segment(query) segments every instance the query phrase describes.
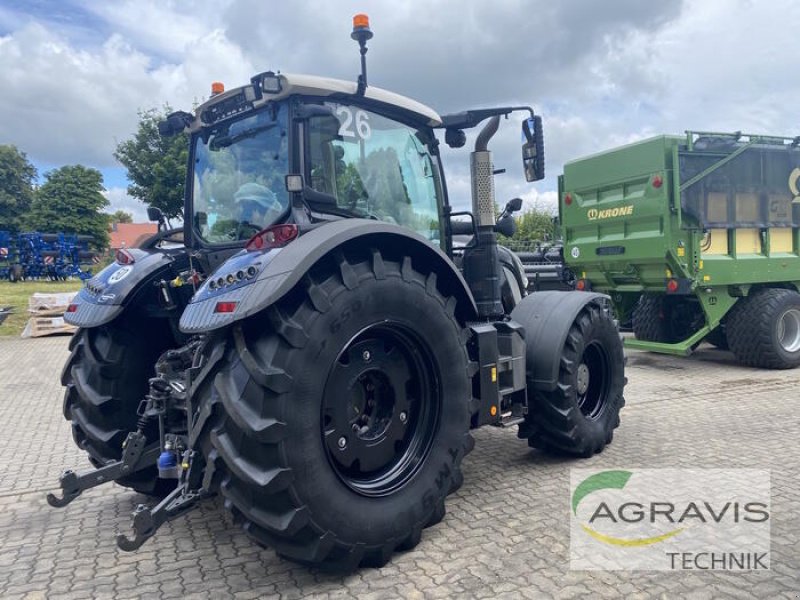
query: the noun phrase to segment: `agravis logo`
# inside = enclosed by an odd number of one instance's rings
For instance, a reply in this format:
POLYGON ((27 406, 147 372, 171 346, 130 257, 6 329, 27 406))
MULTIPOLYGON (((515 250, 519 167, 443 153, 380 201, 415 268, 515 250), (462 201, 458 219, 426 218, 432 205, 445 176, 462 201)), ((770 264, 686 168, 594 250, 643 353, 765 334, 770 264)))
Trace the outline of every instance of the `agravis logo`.
MULTIPOLYGON (((604 489, 623 489, 633 473, 629 471, 605 471, 588 477, 574 490, 572 497, 572 506, 573 512, 577 517, 577 508, 583 498, 596 491, 604 489)), ((654 544, 665 540, 681 532, 683 528, 678 528, 661 535, 641 538, 625 539, 602 534, 585 524, 580 524, 584 531, 595 539, 608 544, 622 546, 642 546, 654 544)), ((605 502, 601 502, 597 507, 590 518, 588 523, 593 523, 597 518, 609 518, 616 522, 613 512, 605 502)), ((627 507, 638 508, 638 516, 643 517, 642 506, 635 503, 624 503, 619 510, 619 519, 624 520, 623 512, 627 507)))
POLYGON ((711 569, 734 570, 769 569, 769 472, 746 470, 715 470, 637 469, 638 470, 572 471, 570 501, 571 517, 571 568, 581 569, 711 569))

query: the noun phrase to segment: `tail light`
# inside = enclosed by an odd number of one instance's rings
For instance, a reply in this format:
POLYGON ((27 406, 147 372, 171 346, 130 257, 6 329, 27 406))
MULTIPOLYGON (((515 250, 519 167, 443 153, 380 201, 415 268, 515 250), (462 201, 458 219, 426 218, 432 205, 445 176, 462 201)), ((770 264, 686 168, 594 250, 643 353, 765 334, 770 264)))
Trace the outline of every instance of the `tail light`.
POLYGON ((221 301, 216 303, 214 311, 216 313, 231 313, 235 311, 238 304, 238 302, 225 301, 221 301))
POLYGON ((566 193, 564 197, 564 201, 567 206, 571 205, 573 199, 571 194, 570 193, 566 193))
POLYGON ((679 282, 675 279, 669 279, 666 286, 669 293, 674 293, 678 291, 679 287, 679 282))
POLYGON ((299 230, 297 224, 282 224, 266 228, 256 234, 249 240, 245 246, 247 251, 260 251, 270 249, 283 247, 298 236, 299 230))
POLYGON ((73 313, 77 311, 78 307, 78 305, 74 303, 68 306, 66 310, 67 313, 73 313))
POLYGON ((578 279, 575 286, 577 291, 590 291, 591 289, 591 285, 589 281, 585 279, 578 279))
POLYGON ((118 249, 115 254, 115 259, 118 264, 123 265, 129 265, 135 263, 135 258, 129 250, 125 249, 118 249))

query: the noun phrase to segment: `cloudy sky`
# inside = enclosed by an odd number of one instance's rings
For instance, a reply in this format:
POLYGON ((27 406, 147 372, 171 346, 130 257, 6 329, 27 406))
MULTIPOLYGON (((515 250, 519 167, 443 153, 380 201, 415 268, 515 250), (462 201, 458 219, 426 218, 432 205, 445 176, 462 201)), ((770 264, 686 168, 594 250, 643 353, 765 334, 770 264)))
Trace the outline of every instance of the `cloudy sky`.
MULTIPOLYGON (((184 109, 207 96, 212 81, 224 81, 229 88, 247 82, 251 75, 268 69, 354 79, 358 71, 357 45, 349 39, 352 14, 368 11, 374 35, 368 55, 370 83, 410 96, 443 113, 494 105, 531 104, 545 120, 548 179, 533 185, 525 183, 520 164, 518 117, 502 126, 493 144, 496 166, 509 169, 496 180, 499 202, 519 194, 530 204, 553 206, 557 175, 566 160, 652 135, 695 129, 800 135, 795 109, 800 90, 796 61, 800 53, 800 3, 789 0, 604 0, 501 0, 349 1, 200 0, 195 2, 160 0, 3 0, 0 10, 0 144, 14 144, 26 153, 40 171, 77 162, 102 170, 113 208, 123 208, 144 219, 143 205, 125 195, 125 171, 112 156, 115 146, 135 132, 138 110, 169 104, 184 109)), ((469 200, 467 148, 445 155, 452 203, 465 206, 469 200)))

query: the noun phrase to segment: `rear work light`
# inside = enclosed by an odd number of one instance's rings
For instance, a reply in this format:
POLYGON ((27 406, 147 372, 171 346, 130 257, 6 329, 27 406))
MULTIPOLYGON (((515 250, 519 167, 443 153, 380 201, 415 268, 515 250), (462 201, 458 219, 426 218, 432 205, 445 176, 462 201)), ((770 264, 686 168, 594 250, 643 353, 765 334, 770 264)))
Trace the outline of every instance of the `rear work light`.
POLYGON ((214 311, 216 313, 231 313, 235 311, 238 304, 238 302, 224 301, 220 302, 217 302, 214 311))
POLYGON ((247 251, 258 251, 283 247, 298 236, 299 230, 297 224, 282 224, 266 228, 256 234, 249 240, 245 246, 247 251))
POLYGON ((135 258, 131 252, 126 249, 118 249, 115 254, 115 259, 118 264, 123 265, 129 265, 135 263, 135 258))

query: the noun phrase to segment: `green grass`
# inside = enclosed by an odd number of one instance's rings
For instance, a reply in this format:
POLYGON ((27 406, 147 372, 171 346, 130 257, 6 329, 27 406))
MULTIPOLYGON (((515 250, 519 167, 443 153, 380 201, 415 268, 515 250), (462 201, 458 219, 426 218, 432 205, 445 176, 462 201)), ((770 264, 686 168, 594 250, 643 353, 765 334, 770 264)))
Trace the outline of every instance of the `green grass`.
POLYGON ((5 280, 0 280, 0 307, 12 306, 14 310, 0 326, 0 336, 19 336, 30 316, 28 312, 28 299, 34 292, 47 293, 58 293, 80 290, 84 283, 79 280, 53 282, 44 280, 13 283, 5 280))

